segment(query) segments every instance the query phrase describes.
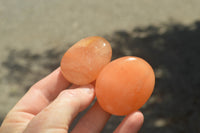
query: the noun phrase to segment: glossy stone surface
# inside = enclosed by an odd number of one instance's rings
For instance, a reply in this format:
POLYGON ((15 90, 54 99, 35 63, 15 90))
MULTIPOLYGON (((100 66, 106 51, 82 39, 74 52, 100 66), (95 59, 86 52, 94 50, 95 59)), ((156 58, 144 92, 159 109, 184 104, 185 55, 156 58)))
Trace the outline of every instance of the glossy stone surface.
POLYGON ((152 94, 155 82, 155 76, 152 67, 144 60, 140 58, 131 56, 126 56, 117 59, 106 65, 97 78, 96 82, 96 86, 95 88, 97 99, 100 105, 105 111, 115 115, 127 115, 134 111, 135 111, 142 107, 152 94))
POLYGON ((62 73, 66 79, 72 83, 79 85, 84 85, 89 83, 95 80, 97 76, 104 66, 110 62, 112 54, 112 50, 110 45, 108 41, 101 37, 95 36, 93 37, 88 37, 83 39, 79 41, 70 48, 64 55, 61 61, 61 69, 62 73))

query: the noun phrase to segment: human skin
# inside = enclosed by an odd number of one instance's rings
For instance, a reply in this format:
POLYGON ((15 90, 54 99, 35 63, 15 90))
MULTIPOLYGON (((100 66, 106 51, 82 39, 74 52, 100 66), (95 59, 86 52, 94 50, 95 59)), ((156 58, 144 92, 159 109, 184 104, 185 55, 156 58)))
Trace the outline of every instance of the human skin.
MULTIPOLYGON (((94 99, 95 95, 94 87, 91 85, 82 86, 74 88, 74 87, 67 89, 70 85, 70 82, 66 81, 61 72, 60 67, 43 79, 38 82, 32 86, 29 90, 19 101, 7 115, 2 124, 0 128, 0 133, 54 133, 52 132, 61 133, 67 133, 71 123, 75 116, 81 111, 88 107, 94 99)), ((75 127, 72 131, 72 133, 97 133, 101 131, 110 117, 111 115, 101 109, 97 102, 92 107, 79 121, 75 127)), ((138 132, 143 123, 144 118, 142 113, 140 111, 136 111, 125 117, 123 121, 119 125, 114 132, 117 133, 134 133, 138 132)))

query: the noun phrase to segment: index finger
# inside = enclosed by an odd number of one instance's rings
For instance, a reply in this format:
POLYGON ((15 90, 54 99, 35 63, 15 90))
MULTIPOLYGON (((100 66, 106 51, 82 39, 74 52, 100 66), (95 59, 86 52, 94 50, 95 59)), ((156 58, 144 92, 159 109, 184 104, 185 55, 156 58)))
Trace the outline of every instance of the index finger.
POLYGON ((60 67, 58 68, 50 74, 32 86, 29 90, 16 105, 13 109, 13 111, 24 112, 29 113, 35 115, 41 111, 44 108, 52 101, 56 98, 61 91, 67 88, 70 84, 63 76, 61 72, 60 67))

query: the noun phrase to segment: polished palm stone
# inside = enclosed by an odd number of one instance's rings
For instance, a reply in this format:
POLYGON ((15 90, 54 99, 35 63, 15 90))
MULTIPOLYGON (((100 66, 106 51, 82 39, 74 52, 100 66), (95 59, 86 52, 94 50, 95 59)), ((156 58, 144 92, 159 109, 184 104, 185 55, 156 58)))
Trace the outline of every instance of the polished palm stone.
POLYGON ((112 54, 112 50, 110 45, 108 41, 101 37, 95 36, 91 37, 88 37, 83 39, 79 41, 70 48, 67 51, 64 55, 61 61, 61 69, 62 73, 66 79, 72 83, 79 85, 84 85, 90 83, 96 79, 99 73, 105 65, 109 63, 111 59, 112 54))
POLYGON ((142 107, 149 98, 151 95, 153 91, 155 82, 155 77, 154 72, 151 66, 144 60, 138 57, 129 56, 125 56, 117 59, 111 62, 103 68, 98 77, 97 77, 95 90, 96 94, 97 100, 102 108, 107 112, 116 115, 127 115, 137 110, 142 107))

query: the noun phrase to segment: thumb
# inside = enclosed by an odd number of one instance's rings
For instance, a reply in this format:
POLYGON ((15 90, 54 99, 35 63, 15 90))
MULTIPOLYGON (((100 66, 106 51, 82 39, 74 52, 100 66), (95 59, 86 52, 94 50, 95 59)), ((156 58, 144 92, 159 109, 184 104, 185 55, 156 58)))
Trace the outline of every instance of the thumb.
POLYGON ((84 86, 74 89, 70 89, 62 91, 58 97, 48 106, 32 119, 25 130, 24 133, 41 132, 50 132, 63 133, 68 132, 69 126, 74 117, 81 111, 87 107, 91 103, 94 98, 94 89, 92 85, 86 85, 88 86, 84 86))

